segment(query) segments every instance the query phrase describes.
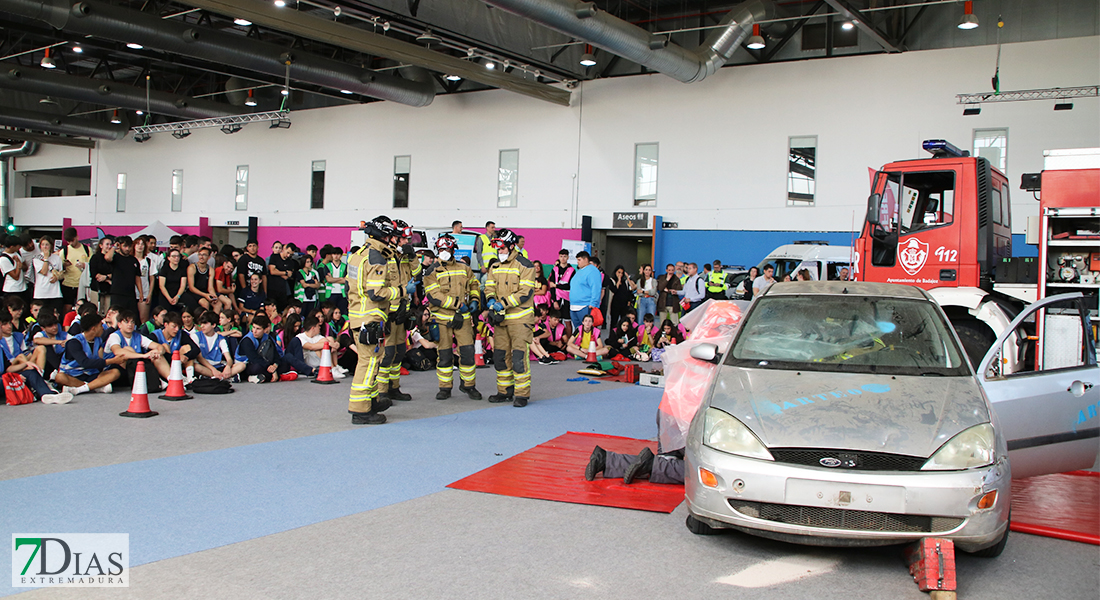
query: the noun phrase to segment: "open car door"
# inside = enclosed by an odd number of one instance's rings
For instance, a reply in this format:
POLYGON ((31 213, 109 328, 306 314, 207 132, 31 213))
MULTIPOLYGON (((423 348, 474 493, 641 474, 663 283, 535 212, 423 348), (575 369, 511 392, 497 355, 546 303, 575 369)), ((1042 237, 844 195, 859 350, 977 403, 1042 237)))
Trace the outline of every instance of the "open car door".
POLYGON ((1097 366, 1095 340, 1085 299, 1080 292, 1045 298, 1027 307, 1001 335, 982 361, 978 377, 995 411, 1007 442, 1013 478, 1091 468, 1097 459, 1100 433, 1100 370, 1097 366), (1002 373, 1004 360, 1010 353, 1018 357, 1025 370, 1008 374, 1002 373), (1044 343, 1037 345, 1036 329, 1044 336, 1044 343), (1018 333, 1018 343, 1007 341, 1013 332, 1018 333))

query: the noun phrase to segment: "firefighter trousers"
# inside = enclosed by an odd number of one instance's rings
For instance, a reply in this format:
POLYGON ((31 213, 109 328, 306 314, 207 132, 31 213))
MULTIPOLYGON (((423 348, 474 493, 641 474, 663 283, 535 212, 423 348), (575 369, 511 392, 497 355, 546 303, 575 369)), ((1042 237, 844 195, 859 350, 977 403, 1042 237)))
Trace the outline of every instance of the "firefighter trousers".
POLYGON ((407 346, 406 329, 404 325, 391 322, 389 326, 390 331, 386 336, 384 342, 384 350, 380 363, 378 379, 378 392, 384 394, 393 389, 399 389, 401 375, 400 371, 402 362, 405 356, 407 346))
POLYGON ((531 383, 529 356, 529 346, 533 340, 532 327, 528 324, 509 323, 505 321, 495 327, 493 344, 494 348, 494 363, 497 373, 497 384, 498 394, 530 399, 531 383))
POLYGON ((453 385, 453 373, 454 353, 453 346, 457 344, 459 356, 459 371, 462 387, 469 388, 475 387, 475 369, 473 324, 468 317, 463 320, 462 326, 458 329, 453 329, 449 326, 450 322, 437 322, 440 336, 438 348, 437 376, 440 389, 451 389, 453 385))
POLYGON ((349 411, 355 413, 372 413, 378 395, 377 382, 383 350, 381 344, 367 345, 356 340, 356 348, 358 352, 358 360, 352 381, 349 402, 349 411))

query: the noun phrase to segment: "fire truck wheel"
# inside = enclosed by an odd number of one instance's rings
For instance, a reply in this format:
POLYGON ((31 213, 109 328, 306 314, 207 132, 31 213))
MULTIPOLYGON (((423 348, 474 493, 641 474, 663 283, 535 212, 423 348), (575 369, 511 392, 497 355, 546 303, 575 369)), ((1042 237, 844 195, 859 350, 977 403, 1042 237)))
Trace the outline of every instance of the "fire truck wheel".
POLYGON ((954 327, 974 369, 978 368, 982 360, 995 340, 987 325, 979 321, 973 320, 954 322, 954 327))

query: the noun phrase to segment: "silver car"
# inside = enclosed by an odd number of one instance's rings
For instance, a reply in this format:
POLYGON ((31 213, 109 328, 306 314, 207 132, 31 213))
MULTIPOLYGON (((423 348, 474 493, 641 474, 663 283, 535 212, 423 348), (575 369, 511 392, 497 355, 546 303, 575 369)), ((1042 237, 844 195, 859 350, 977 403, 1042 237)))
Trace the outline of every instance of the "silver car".
POLYGON ((1027 465, 1022 476, 1091 466, 1096 459, 1097 399, 1096 353, 1086 305, 1076 296, 1057 305, 1042 301, 1020 315, 985 357, 979 382, 942 310, 924 290, 909 286, 845 282, 803 282, 772 285, 750 308, 724 358, 709 344, 692 348, 692 356, 721 364, 706 399, 692 422, 687 436, 685 479, 689 529, 700 534, 731 528, 766 537, 814 545, 886 545, 932 536, 951 538, 961 550, 989 556, 999 555, 1007 542, 1011 494, 1011 459, 1027 465), (1078 351, 1048 370, 1033 360, 1031 373, 998 374, 1001 352, 1029 352, 1015 340, 1034 340, 1033 323, 1058 315, 1076 317, 1078 351))

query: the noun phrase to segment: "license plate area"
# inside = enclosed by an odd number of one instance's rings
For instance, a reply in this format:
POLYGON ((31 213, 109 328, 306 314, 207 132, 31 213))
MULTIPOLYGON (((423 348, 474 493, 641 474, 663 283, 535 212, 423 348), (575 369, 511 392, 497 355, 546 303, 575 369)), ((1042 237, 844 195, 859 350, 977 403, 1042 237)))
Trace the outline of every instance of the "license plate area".
POLYGON ((814 480, 788 479, 786 483, 785 496, 785 504, 893 513, 905 513, 905 488, 898 486, 888 486, 844 483, 814 480))

